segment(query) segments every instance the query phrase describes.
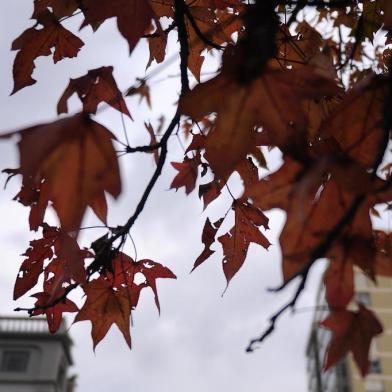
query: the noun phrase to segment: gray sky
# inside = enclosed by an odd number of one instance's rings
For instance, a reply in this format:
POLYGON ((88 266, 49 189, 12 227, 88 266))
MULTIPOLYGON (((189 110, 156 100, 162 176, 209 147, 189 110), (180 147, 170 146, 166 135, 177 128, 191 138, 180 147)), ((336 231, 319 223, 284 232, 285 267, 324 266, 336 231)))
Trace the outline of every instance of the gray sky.
MULTIPOLYGON (((76 323, 70 330, 75 346, 73 352, 75 360, 74 372, 78 374, 78 391, 130 390, 137 392, 228 391, 283 391, 302 392, 306 390, 305 358, 304 353, 312 316, 310 311, 283 317, 276 332, 253 354, 245 354, 244 350, 250 338, 259 334, 267 324, 268 317, 291 296, 293 290, 277 295, 267 293, 266 288, 280 284, 280 252, 276 237, 284 221, 284 215, 277 211, 269 212, 271 230, 267 234, 273 245, 268 251, 252 245, 244 266, 232 281, 225 295, 221 296, 225 286, 220 251, 192 274, 188 274, 202 247, 200 236, 206 216, 221 217, 227 208, 227 201, 214 203, 204 214, 196 192, 187 197, 182 189, 177 192, 168 190, 175 171, 167 164, 155 191, 132 232, 140 258, 150 258, 170 267, 177 276, 177 281, 158 280, 158 288, 162 311, 159 318, 151 292, 145 289, 137 310, 133 313, 134 325, 132 329, 133 349, 129 351, 119 331, 114 326, 93 354, 89 322, 76 323)), ((139 45, 129 58, 126 42, 119 35, 113 21, 106 22, 94 36, 87 27, 81 33, 86 44, 77 59, 60 61, 56 66, 50 58, 39 58, 34 76, 39 82, 10 97, 14 54, 10 50, 11 43, 30 23, 33 0, 19 0, 4 4, 0 16, 0 59, 2 71, 0 75, 0 132, 11 130, 54 119, 57 101, 71 77, 82 76, 88 69, 114 64, 116 77, 121 90, 129 86, 137 76, 142 76, 149 57, 144 44, 139 45)), ((0 234, 2 269, 0 277, 0 313, 9 315, 14 307, 30 305, 31 301, 26 297, 15 303, 11 300, 14 281, 21 261, 20 255, 34 236, 28 232, 27 221, 28 210, 11 200, 18 190, 18 182, 13 180, 5 192, 0 193, 0 234)), ((132 212, 154 167, 152 156, 138 156, 121 158, 124 193, 111 207, 109 225, 121 224, 132 212)), ((170 117, 179 87, 176 77, 154 84, 153 115, 133 97, 126 101, 135 121, 126 123, 130 142, 134 145, 149 142, 141 122, 147 118, 155 121, 162 113, 170 117)), ((313 306, 322 264, 311 273, 309 286, 299 302, 299 308, 313 306)), ((17 158, 13 143, 1 142, 0 147, 0 168, 17 167, 17 158)), ((120 114, 108 109, 99 119, 123 140, 120 114)), ((182 150, 174 137, 170 143, 169 161, 182 161, 182 150)), ((153 79, 158 80, 178 73, 178 60, 153 79)), ((92 231, 81 237, 86 246, 100 232, 92 231)), ((86 219, 85 225, 100 223, 90 214, 86 219)), ((70 105, 75 111, 80 105, 74 97, 70 105)), ((271 163, 276 166, 279 157, 274 153, 271 163)), ((72 297, 80 304, 81 291, 72 297)), ((79 21, 70 21, 70 26, 78 25, 79 21)), ((133 256, 132 246, 126 249, 133 256)))

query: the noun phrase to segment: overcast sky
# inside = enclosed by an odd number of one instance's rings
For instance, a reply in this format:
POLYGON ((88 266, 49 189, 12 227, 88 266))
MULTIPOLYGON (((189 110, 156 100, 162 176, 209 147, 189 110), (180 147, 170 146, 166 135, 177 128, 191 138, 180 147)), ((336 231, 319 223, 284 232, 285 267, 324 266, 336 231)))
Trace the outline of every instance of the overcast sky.
MULTIPOLYGON (((267 293, 266 288, 280 284, 280 253, 276 239, 284 221, 283 213, 276 211, 269 213, 271 220, 269 238, 273 245, 268 251, 252 245, 244 266, 232 281, 225 295, 221 296, 225 286, 220 250, 195 272, 189 274, 195 259, 203 248, 200 238, 206 216, 218 218, 225 212, 226 204, 215 203, 203 214, 202 205, 195 192, 186 198, 183 189, 176 192, 168 190, 175 171, 167 164, 155 191, 132 232, 137 248, 139 258, 150 258, 170 267, 177 276, 177 281, 158 280, 158 288, 162 311, 159 318, 151 293, 146 289, 133 316, 134 324, 132 330, 133 350, 129 351, 119 331, 114 326, 93 354, 89 321, 71 326, 70 333, 75 343, 73 351, 75 362, 73 370, 78 376, 78 391, 131 390, 135 392, 162 392, 239 391, 283 391, 302 392, 306 390, 305 349, 313 313, 309 311, 283 317, 273 335, 254 354, 245 354, 245 348, 250 338, 257 336, 266 327, 268 317, 292 295, 290 290, 279 295, 267 293)), ((32 0, 5 2, 0 15, 0 63, 0 132, 12 130, 54 119, 57 101, 71 77, 81 76, 89 69, 114 64, 116 77, 121 90, 131 85, 137 76, 142 76, 148 59, 147 47, 141 43, 129 58, 126 42, 120 37, 113 21, 106 22, 94 36, 87 27, 81 33, 86 44, 77 59, 61 61, 54 66, 51 58, 39 58, 34 76, 39 81, 35 86, 26 88, 11 97, 12 83, 12 64, 15 54, 10 51, 11 42, 31 24, 32 0)), ((22 259, 19 255, 28 247, 28 241, 35 237, 28 232, 27 222, 28 210, 10 200, 18 191, 18 181, 12 181, 7 189, 0 194, 0 235, 2 267, 0 277, 0 313, 11 314, 13 308, 32 304, 26 296, 16 303, 11 300, 14 281, 22 259)), ((132 146, 149 142, 141 122, 147 118, 154 122, 161 114, 170 117, 179 87, 179 78, 168 77, 178 75, 178 60, 154 78, 153 113, 133 98, 126 100, 135 121, 125 123, 132 146)), ((121 158, 124 192, 112 206, 109 217, 109 225, 122 224, 132 212, 154 168, 152 156, 139 156, 121 158)), ((309 284, 298 305, 299 309, 313 306, 322 265, 318 264, 310 276, 309 284)), ((17 167, 18 158, 12 142, 1 142, 0 147, 0 168, 17 167)), ((116 111, 108 110, 99 119, 123 140, 121 117, 116 111)), ((170 143, 169 161, 182 161, 182 151, 177 139, 173 138, 170 143)), ((93 231, 82 236, 83 245, 88 245, 100 232, 93 231)), ((94 217, 88 216, 85 225, 99 223, 94 217)), ((273 153, 271 166, 279 164, 278 154, 273 153)), ((74 97, 71 106, 76 111, 80 104, 74 97)), ((80 305, 81 291, 73 297, 80 305)), ((79 20, 68 22, 72 26, 80 24, 79 20)), ((133 256, 132 246, 127 246, 127 251, 133 256)))

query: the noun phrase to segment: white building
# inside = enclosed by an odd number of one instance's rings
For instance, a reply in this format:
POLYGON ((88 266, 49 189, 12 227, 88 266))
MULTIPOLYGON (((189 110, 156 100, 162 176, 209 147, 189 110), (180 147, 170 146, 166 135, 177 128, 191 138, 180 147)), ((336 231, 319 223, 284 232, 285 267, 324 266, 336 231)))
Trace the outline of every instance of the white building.
POLYGON ((68 378, 68 369, 72 362, 70 350, 72 342, 66 330, 66 325, 62 324, 60 330, 55 334, 49 334, 45 318, 0 317, 0 392, 73 392, 74 378, 68 378))

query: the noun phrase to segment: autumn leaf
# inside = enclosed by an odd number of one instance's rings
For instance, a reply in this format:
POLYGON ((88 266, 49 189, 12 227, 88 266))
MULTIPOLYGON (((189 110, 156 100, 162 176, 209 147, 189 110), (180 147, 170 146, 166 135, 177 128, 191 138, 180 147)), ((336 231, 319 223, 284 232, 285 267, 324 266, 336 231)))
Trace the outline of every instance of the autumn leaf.
POLYGON ((192 192, 195 187, 198 174, 198 166, 200 162, 200 154, 196 154, 193 158, 187 158, 186 156, 183 162, 171 162, 171 166, 178 171, 178 173, 173 180, 170 187, 171 188, 177 189, 181 187, 185 187, 185 191, 187 195, 192 192))
POLYGON ((140 104, 143 99, 145 99, 150 109, 151 107, 151 103, 150 90, 148 85, 143 81, 141 81, 139 86, 137 87, 133 87, 128 90, 126 94, 128 96, 132 96, 139 95, 140 97, 139 102, 140 104))
MULTIPOLYGON (((144 123, 146 129, 150 137, 150 145, 155 145, 158 143, 154 129, 150 123, 144 123)), ((154 160, 156 164, 158 164, 159 156, 159 154, 158 149, 154 149, 151 153, 153 154, 154 160)), ((161 123, 157 130, 157 133, 159 133, 162 123, 161 123)))
POLYGON ((24 254, 26 257, 21 266, 15 283, 13 296, 14 300, 18 299, 37 284, 39 277, 43 271, 44 265, 44 261, 53 257, 53 252, 52 248, 57 238, 57 231, 53 228, 48 228, 41 239, 30 241, 30 246, 24 254))
POLYGON ((148 38, 148 42, 150 55, 148 62, 146 66, 146 70, 150 66, 153 61, 155 60, 158 64, 163 62, 166 54, 167 38, 166 34, 163 32, 158 30, 156 36, 148 38))
POLYGON ((60 297, 63 287, 67 286, 73 283, 84 284, 87 276, 84 266, 85 258, 92 257, 92 254, 81 250, 75 238, 70 236, 59 229, 57 233, 57 237, 54 243, 54 249, 56 257, 52 259, 45 269, 44 292, 50 295, 49 300, 55 300, 60 297))
POLYGON ((210 182, 199 186, 199 190, 198 192, 199 196, 203 201, 204 206, 204 210, 206 209, 208 205, 219 197, 221 193, 221 191, 224 186, 224 181, 214 180, 210 182))
POLYGON ((99 103, 104 102, 121 112, 131 117, 121 92, 118 88, 112 73, 113 71, 113 67, 102 67, 88 71, 86 75, 75 79, 71 79, 66 89, 58 102, 57 109, 58 114, 64 113, 68 113, 67 100, 76 92, 83 105, 83 111, 89 113, 95 114, 99 103))
POLYGON ((79 8, 79 0, 34 0, 34 9, 33 18, 38 18, 40 15, 48 10, 48 8, 51 8, 56 18, 60 18, 70 16, 79 8))
POLYGON ((206 152, 205 156, 212 168, 219 176, 224 177, 232 171, 239 162, 245 158, 247 154, 252 152, 256 144, 256 137, 255 126, 263 126, 273 144, 297 157, 303 156, 304 152, 303 145, 306 139, 306 130, 307 120, 303 108, 303 100, 337 94, 340 90, 334 81, 326 78, 318 73, 317 69, 310 66, 291 71, 287 70, 279 70, 269 67, 256 79, 247 85, 239 84, 230 73, 230 62, 225 73, 225 67, 221 74, 207 82, 200 84, 180 101, 180 108, 183 113, 189 115, 196 121, 213 112, 217 113, 216 126, 208 136, 205 146, 206 152))
POLYGON ((23 182, 30 184, 33 180, 38 189, 41 185, 45 187, 45 196, 40 193, 40 197, 51 200, 60 220, 62 228, 66 231, 79 231, 81 221, 88 205, 94 205, 94 201, 98 198, 102 199, 102 192, 106 191, 116 197, 120 194, 121 186, 117 159, 112 143, 113 136, 106 128, 92 120, 82 114, 78 114, 71 117, 59 120, 53 123, 39 125, 2 136, 8 137, 16 133, 21 134, 21 139, 18 145, 20 156, 20 171, 23 177, 23 182), (35 149, 30 148, 32 142, 35 149))
POLYGON ((215 222, 213 225, 207 217, 203 230, 202 235, 202 241, 204 245, 204 248, 202 252, 198 257, 195 262, 191 272, 195 269, 213 254, 215 251, 210 249, 211 245, 215 242, 215 236, 222 222, 222 220, 215 222))
POLYGON ((34 62, 37 57, 42 56, 47 56, 52 54, 52 48, 54 48, 53 59, 55 63, 65 58, 71 58, 77 56, 80 49, 84 44, 79 38, 63 27, 49 11, 40 13, 37 17, 37 22, 43 27, 39 29, 35 27, 30 28, 23 32, 12 44, 12 50, 18 50, 13 67, 14 87, 12 94, 25 87, 36 83, 36 80, 32 78, 32 74, 35 67, 34 62))
POLYGON ((74 283, 83 284, 86 280, 86 272, 84 268, 84 259, 92 255, 88 252, 82 251, 79 247, 75 239, 60 229, 44 224, 42 228, 42 238, 30 241, 30 246, 25 253, 26 258, 22 264, 15 283, 14 290, 14 299, 17 299, 35 286, 42 275, 43 279, 43 285, 46 303, 51 303, 58 300, 62 295, 64 288, 74 283))
POLYGON ((324 279, 326 290, 326 298, 329 305, 332 309, 344 309, 350 302, 354 295, 354 271, 353 263, 346 258, 342 257, 335 260, 332 260, 325 274, 324 279))
POLYGON ((75 318, 75 322, 89 320, 92 324, 92 336, 94 349, 107 333, 112 325, 116 324, 122 333, 129 347, 131 347, 130 325, 131 303, 126 288, 121 287, 114 290, 110 282, 101 277, 88 282, 83 287, 87 298, 85 303, 75 318))
POLYGON ((50 332, 53 333, 57 332, 61 325, 62 317, 63 312, 76 312, 79 310, 75 303, 67 298, 57 303, 52 306, 48 306, 50 303, 50 295, 44 292, 33 294, 32 296, 38 300, 35 303, 35 308, 32 315, 38 315, 45 314, 50 332))
POLYGON ((163 278, 176 279, 176 277, 170 269, 157 262, 148 259, 144 259, 139 261, 140 265, 141 265, 140 272, 145 276, 146 280, 146 285, 150 287, 154 294, 155 303, 159 313, 160 311, 160 305, 157 291, 156 282, 157 278, 163 278))
MULTIPOLYGON (((363 180, 361 171, 356 178, 357 184, 352 178, 348 179, 334 175, 335 172, 340 173, 336 168, 329 181, 325 180, 329 171, 335 167, 332 163, 327 164, 321 159, 319 168, 316 163, 308 169, 288 159, 278 171, 248 188, 245 194, 253 200, 254 205, 263 210, 268 210, 274 208, 280 208, 286 211, 287 219, 280 237, 280 243, 283 255, 283 274, 285 282, 296 275, 309 261, 314 250, 338 224, 350 208, 357 193, 366 188, 363 181, 367 181, 367 176, 363 180)), ((345 250, 339 251, 338 259, 347 257, 371 276, 373 268, 374 244, 369 211, 371 201, 366 201, 358 210, 353 222, 341 236, 335 247, 342 246, 345 250), (361 247, 361 243, 365 244, 363 251, 358 251, 361 247)), ((348 169, 356 173, 349 164, 348 169)), ((344 269, 343 277, 349 272, 344 269)))
POLYGON ((334 311, 324 320, 319 324, 323 327, 331 330, 334 333, 327 349, 327 353, 325 358, 324 369, 328 370, 349 352, 352 352, 355 361, 362 375, 365 376, 369 367, 369 362, 368 358, 371 341, 376 336, 382 333, 383 329, 375 314, 359 303, 359 310, 355 312, 346 310, 334 311))
POLYGON ((176 279, 176 277, 170 269, 155 261, 148 259, 140 260, 136 262, 126 254, 119 252, 113 260, 112 260, 113 270, 112 274, 109 274, 109 279, 115 287, 127 287, 128 293, 131 300, 132 308, 136 307, 141 290, 146 287, 150 287, 154 293, 155 303, 159 312, 160 312, 160 306, 156 284, 156 279, 163 278, 176 279), (136 284, 134 280, 136 274, 140 274, 144 276, 145 279, 143 283, 136 284))
POLYGON ((372 167, 383 136, 383 125, 384 101, 388 90, 385 77, 372 75, 367 78, 356 85, 353 89, 348 92, 339 105, 332 110, 329 116, 321 126, 320 134, 323 138, 332 137, 337 143, 341 150, 357 162, 367 168, 372 167))
POLYGON ((223 263, 223 269, 228 284, 244 263, 250 243, 258 244, 268 250, 270 243, 268 240, 260 231, 259 226, 262 226, 268 230, 268 218, 258 209, 247 203, 235 201, 232 208, 235 214, 235 223, 231 230, 217 239, 222 245, 224 254, 223 263))
POLYGON ((151 20, 154 16, 154 13, 149 2, 142 0, 101 0, 99 6, 95 5, 95 0, 81 0, 83 12, 85 17, 82 27, 89 25, 91 25, 94 31, 106 20, 113 17, 117 17, 117 25, 120 32, 127 41, 129 46, 129 51, 131 52, 147 29, 149 28, 151 20))

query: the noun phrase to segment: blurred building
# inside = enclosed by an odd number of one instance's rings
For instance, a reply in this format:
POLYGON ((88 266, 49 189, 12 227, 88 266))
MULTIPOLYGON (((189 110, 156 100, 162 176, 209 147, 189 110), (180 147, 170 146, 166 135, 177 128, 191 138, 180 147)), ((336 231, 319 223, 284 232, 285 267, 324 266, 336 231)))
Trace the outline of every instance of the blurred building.
POLYGON ((72 342, 67 332, 65 323, 62 324, 60 330, 55 334, 50 335, 45 318, 4 317, 0 317, 0 392, 74 392, 74 378, 68 378, 68 367, 72 365, 71 348, 72 342))
POLYGON ((307 348, 307 368, 309 385, 308 392, 392 392, 392 279, 377 277, 378 285, 376 286, 362 274, 357 272, 355 276, 357 293, 356 301, 362 303, 375 312, 384 326, 384 333, 374 340, 370 352, 370 366, 368 376, 363 380, 350 354, 336 366, 327 372, 323 372, 323 363, 326 350, 331 334, 329 330, 318 327, 318 322, 326 318, 328 314, 328 309, 325 300, 325 287, 321 286, 318 294, 315 318, 310 335, 307 348))

